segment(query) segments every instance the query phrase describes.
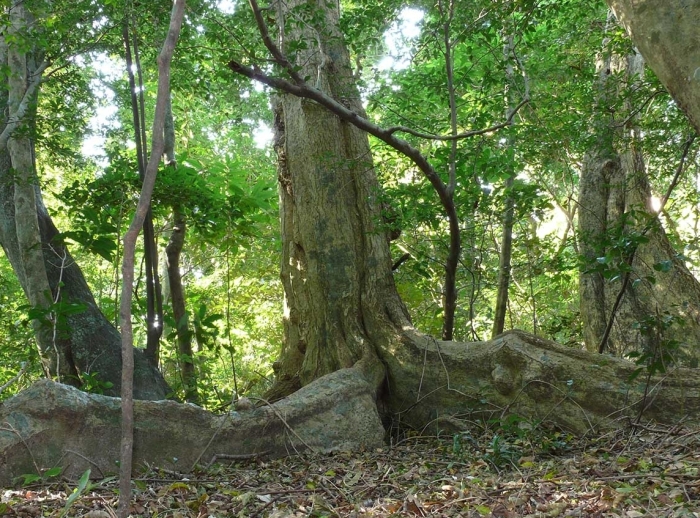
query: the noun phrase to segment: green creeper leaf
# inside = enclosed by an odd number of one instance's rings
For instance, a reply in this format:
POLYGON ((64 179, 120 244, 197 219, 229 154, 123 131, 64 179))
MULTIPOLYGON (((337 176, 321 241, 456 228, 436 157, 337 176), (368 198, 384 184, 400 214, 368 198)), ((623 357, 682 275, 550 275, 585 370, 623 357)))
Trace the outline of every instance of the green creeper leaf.
POLYGON ((654 264, 653 266, 654 270, 666 273, 667 272, 668 272, 672 269, 673 265, 672 261, 670 260, 665 260, 654 264))

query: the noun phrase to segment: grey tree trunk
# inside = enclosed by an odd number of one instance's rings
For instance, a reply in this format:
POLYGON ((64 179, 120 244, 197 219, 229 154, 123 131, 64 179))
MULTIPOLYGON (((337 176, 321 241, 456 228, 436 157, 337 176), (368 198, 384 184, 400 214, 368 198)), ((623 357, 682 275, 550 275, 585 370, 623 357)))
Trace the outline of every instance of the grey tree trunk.
MULTIPOLYGON (((87 308, 79 313, 65 316, 69 335, 60 337, 57 342, 69 357, 73 368, 80 373, 97 373, 99 380, 114 383, 113 387, 103 391, 109 395, 118 395, 120 388, 121 357, 119 332, 105 317, 99 309, 79 267, 65 246, 52 239, 59 233, 41 201, 39 189, 35 186, 38 203, 37 213, 47 274, 52 294, 57 293, 59 283, 63 284, 60 290, 62 301, 84 304, 87 308), (56 258, 66 258, 60 261, 56 258)), ((15 233, 15 216, 13 200, 14 185, 9 179, 10 173, 9 158, 6 150, 0 148, 0 243, 23 287, 25 280, 15 233)), ((137 349, 135 361, 135 396, 139 399, 163 399, 167 397, 169 389, 160 372, 151 366, 141 351, 137 349)))
POLYGON ((697 29, 697 22, 700 17, 700 3, 686 0, 606 0, 616 17, 625 28, 648 64, 671 94, 678 105, 686 114, 695 128, 700 132, 700 59, 700 33, 697 29))
MULTIPOLYGON (((563 347, 522 332, 508 332, 491 341, 472 343, 443 342, 417 335, 389 359, 388 369, 403 376, 391 384, 395 400, 404 400, 401 423, 429 434, 449 434, 463 432, 470 421, 498 419, 512 412, 535 423, 545 421, 576 432, 593 434, 626 426, 644 410, 643 417, 672 425, 683 419, 684 426, 700 425, 700 374, 697 369, 682 369, 666 375, 652 377, 646 397, 644 383, 627 381, 635 366, 627 361, 563 347)), ((136 402, 134 466, 148 464, 186 472, 198 462, 207 466, 217 455, 262 456, 282 456, 301 451, 358 451, 382 446, 385 433, 377 411, 376 390, 357 369, 342 369, 321 378, 271 406, 216 416, 197 407, 167 402, 136 402)), ((64 476, 78 478, 88 467, 105 476, 114 471, 119 441, 119 399, 81 393, 68 387, 43 381, 0 405, 0 485, 8 485, 13 477, 54 466, 64 466, 64 476)))
MULTIPOLYGON (((366 136, 313 101, 282 93, 276 102, 276 149, 278 153, 283 247, 282 279, 285 291, 285 340, 281 357, 275 366, 277 381, 270 394, 272 399, 284 396, 326 374, 350 366, 369 367, 369 379, 375 382, 386 374, 386 383, 378 387, 384 414, 416 427, 423 426, 453 406, 464 404, 450 361, 455 359, 452 354, 441 355, 441 347, 430 348, 431 340, 415 332, 395 291, 386 242, 375 227, 380 216, 375 194, 379 188, 372 168, 366 136), (436 352, 443 366, 426 367, 429 350, 436 352), (457 392, 450 394, 451 385, 457 392)), ((300 68, 299 76, 314 83, 316 88, 363 116, 345 48, 337 28, 337 11, 324 3, 318 5, 311 19, 299 24, 305 14, 296 10, 296 4, 287 3, 279 8, 278 20, 281 24, 281 49, 288 49, 287 42, 302 39, 306 46, 291 57, 300 68), (296 22, 288 28, 283 23, 289 16, 296 22)), ((522 377, 520 370, 495 366, 489 372, 495 385, 508 384, 522 377)))
MULTIPOLYGON (((630 412, 629 419, 643 415, 660 420, 674 419, 675 410, 685 415, 696 393, 681 387, 691 376, 688 371, 667 378, 652 390, 670 394, 666 404, 656 397, 647 400, 646 385, 628 381, 636 366, 629 362, 565 349, 519 332, 507 333, 490 342, 469 344, 443 343, 414 331, 394 288, 386 241, 374 228, 380 211, 374 194, 378 188, 369 157, 366 137, 353 126, 359 126, 386 137, 364 120, 346 53, 337 26, 337 8, 326 2, 300 7, 294 2, 277 7, 283 51, 290 52, 286 42, 302 39, 289 64, 286 57, 266 41, 278 63, 291 75, 291 83, 268 78, 263 81, 291 93, 279 95, 275 103, 276 148, 278 155, 283 245, 282 276, 285 292, 285 340, 280 360, 275 364, 277 382, 269 394, 271 399, 285 396, 327 374, 353 365, 377 391, 379 409, 385 420, 422 429, 433 423, 437 430, 460 429, 460 418, 478 413, 493 418, 510 413, 558 422, 578 430, 594 427, 599 415, 607 425, 619 425, 617 411, 630 412), (326 100, 329 96, 355 112, 353 117, 326 100), (343 114, 342 120, 326 111, 323 106, 343 114), (283 21, 294 18, 288 28, 283 21), (671 401, 683 400, 680 407, 671 401)), ((254 79, 262 76, 232 60, 231 69, 254 79)), ((263 26, 263 37, 270 37, 263 26)))
POLYGON ((36 57, 30 53, 20 44, 28 27, 33 21, 26 7, 21 3, 15 3, 9 11, 10 26, 1 44, 2 62, 8 65, 7 90, 8 121, 16 122, 17 126, 8 137, 6 148, 9 155, 14 186, 15 233, 20 260, 19 265, 23 270, 24 290, 35 315, 32 321, 40 358, 46 375, 67 383, 77 384, 76 373, 65 351, 57 341, 56 332, 58 323, 56 314, 51 307, 53 302, 43 258, 39 225, 37 217, 37 198, 35 187, 38 183, 34 165, 34 151, 30 136, 32 129, 27 117, 21 115, 23 103, 36 105, 37 94, 29 92, 30 81, 39 81, 41 77, 36 57))

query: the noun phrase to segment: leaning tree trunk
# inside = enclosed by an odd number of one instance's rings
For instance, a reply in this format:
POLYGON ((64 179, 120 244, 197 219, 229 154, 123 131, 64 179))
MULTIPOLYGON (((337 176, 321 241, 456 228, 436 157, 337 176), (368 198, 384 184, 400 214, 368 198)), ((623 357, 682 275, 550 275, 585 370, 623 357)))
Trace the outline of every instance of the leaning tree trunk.
POLYGON ((611 74, 627 71, 627 87, 643 72, 643 61, 638 53, 624 59, 609 56, 601 61, 598 83, 599 92, 595 128, 598 143, 586 155, 580 185, 579 206, 579 226, 581 250, 585 260, 580 278, 581 313, 584 325, 584 337, 587 348, 592 351, 605 350, 620 355, 633 351, 652 353, 674 343, 680 343, 682 353, 677 359, 696 356, 694 349, 700 340, 700 285, 674 250, 651 204, 651 194, 642 153, 635 146, 636 132, 623 129, 632 126, 633 122, 622 124, 610 115, 614 113, 631 113, 632 107, 614 109, 624 85, 614 84, 611 74))
MULTIPOLYGON (((44 206, 36 175, 33 133, 37 94, 35 92, 23 120, 7 144, 0 145, 0 243, 31 305, 46 308, 50 302, 62 303, 53 308, 52 322, 35 325, 36 335, 43 361, 48 375, 57 377, 64 383, 80 384, 80 376, 85 373, 96 374, 99 380, 114 384, 111 388, 103 387, 105 393, 119 395, 121 363, 119 334, 99 310, 81 271, 63 244, 56 237, 58 232, 44 206), (86 305, 86 309, 76 314, 65 310, 69 303, 86 305), (45 280, 49 293, 37 293, 45 280), (27 249, 30 241, 41 245, 27 249), (35 226, 26 225, 33 221, 35 226)), ((9 56, 15 69, 20 61, 26 69, 24 74, 12 74, 8 79, 7 87, 0 92, 0 105, 8 107, 2 129, 11 127, 18 97, 28 81, 37 80, 41 72, 35 49, 20 56, 19 51, 4 43, 4 48, 1 56, 5 65, 9 56)), ((163 399, 169 390, 160 373, 148 365, 142 355, 137 355, 136 396, 145 399, 163 399)))
POLYGON ((37 57, 20 46, 24 34, 33 21, 25 5, 18 3, 10 8, 8 33, 0 42, 1 63, 6 63, 8 71, 7 82, 7 107, 8 121, 17 122, 16 127, 2 144, 6 146, 13 175, 14 192, 15 232, 20 259, 19 264, 24 279, 23 288, 35 315, 32 321, 40 359, 46 375, 75 385, 78 377, 64 348, 58 343, 55 335, 58 323, 56 314, 52 307, 52 299, 41 247, 41 240, 37 215, 37 195, 34 186, 38 184, 33 158, 34 152, 30 134, 31 128, 22 112, 32 111, 27 106, 36 104, 37 89, 30 89, 30 83, 41 81, 41 73, 37 57))
MULTIPOLYGON (((41 201, 39 189, 35 187, 38 202, 37 213, 40 228, 44 261, 52 294, 57 294, 60 286, 60 299, 65 302, 83 304, 86 310, 65 316, 67 330, 64 335, 57 338, 57 342, 69 357, 75 370, 80 373, 97 374, 100 381, 113 383, 113 387, 104 389, 105 394, 118 395, 121 383, 120 378, 121 366, 120 345, 121 341, 119 333, 100 311, 79 267, 65 246, 54 240, 58 232, 41 201)), ((14 184, 8 180, 10 167, 6 149, 0 149, 0 242, 21 284, 25 285, 20 254, 14 229, 15 219, 13 200, 14 184)), ((141 352, 137 351, 135 362, 135 397, 142 399, 164 399, 170 391, 160 372, 152 367, 141 352)))
POLYGON ((700 89, 697 84, 700 79, 700 33, 697 29, 697 22, 700 17, 700 3, 686 0, 606 0, 618 20, 625 28, 651 68, 673 97, 678 106, 685 112, 696 130, 700 132, 700 89))

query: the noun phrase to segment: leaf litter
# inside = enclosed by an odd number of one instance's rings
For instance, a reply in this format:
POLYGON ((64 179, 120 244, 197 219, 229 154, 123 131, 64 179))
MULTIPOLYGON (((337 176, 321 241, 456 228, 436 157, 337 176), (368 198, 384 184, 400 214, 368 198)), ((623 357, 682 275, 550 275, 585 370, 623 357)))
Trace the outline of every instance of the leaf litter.
MULTIPOLYGON (((285 458, 222 462, 189 474, 180 474, 152 467, 133 482, 132 516, 185 518, 234 517, 460 517, 531 518, 584 517, 700 517, 700 430, 636 427, 634 431, 616 432, 594 439, 576 438, 564 433, 510 422, 481 428, 448 437, 409 436, 382 449, 349 453, 299 455, 285 458)), ((10 517, 79 516, 91 518, 116 518, 118 480, 112 478, 93 482, 66 506, 76 489, 76 481, 57 481, 0 490, 0 515, 10 517)))

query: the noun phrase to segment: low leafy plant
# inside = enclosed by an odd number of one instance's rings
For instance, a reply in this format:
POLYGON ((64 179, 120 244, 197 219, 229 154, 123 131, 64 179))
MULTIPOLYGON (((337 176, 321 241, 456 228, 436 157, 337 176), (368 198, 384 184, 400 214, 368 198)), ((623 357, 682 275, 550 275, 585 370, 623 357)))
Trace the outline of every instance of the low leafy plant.
POLYGON ((522 455, 522 451, 506 440, 498 434, 495 434, 482 458, 497 470, 508 465, 513 465, 515 466, 522 455))
MULTIPOLYGON (((484 461, 497 471, 508 466, 516 466, 522 457, 530 456, 559 454, 569 449, 573 439, 572 435, 546 427, 541 422, 529 420, 513 414, 488 422, 486 431, 490 438, 488 444, 476 457, 484 461)), ((470 432, 466 431, 453 436, 452 445, 452 454, 462 456, 479 449, 479 441, 473 437, 470 432)))
POLYGON ((65 505, 59 517, 62 518, 67 514, 69 510, 78 498, 85 492, 88 487, 90 476, 91 470, 87 469, 83 474, 79 480, 77 487, 73 491, 68 497, 65 505))
POLYGON ((679 316, 664 312, 665 313, 650 316, 635 325, 643 336, 651 337, 647 350, 630 352, 627 356, 638 366, 629 377, 629 381, 634 381, 644 370, 649 377, 659 373, 664 373, 669 367, 675 363, 675 354, 681 346, 681 341, 663 338, 664 332, 675 326, 683 327, 684 323, 679 316))
POLYGON ((15 484, 21 480, 21 485, 25 487, 35 483, 41 482, 45 482, 60 475, 63 469, 59 467, 54 467, 44 472, 43 475, 37 474, 35 473, 23 474, 18 477, 14 478, 15 484))

